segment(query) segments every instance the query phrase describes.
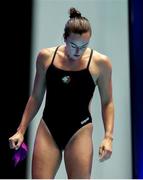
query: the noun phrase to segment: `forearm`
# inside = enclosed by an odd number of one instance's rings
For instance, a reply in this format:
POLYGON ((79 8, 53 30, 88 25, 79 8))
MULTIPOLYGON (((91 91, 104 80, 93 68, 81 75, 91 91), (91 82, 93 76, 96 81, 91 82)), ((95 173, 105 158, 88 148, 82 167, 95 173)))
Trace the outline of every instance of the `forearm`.
POLYGON ((113 102, 111 102, 105 105, 102 105, 102 115, 104 126, 105 133, 105 137, 109 137, 112 138, 113 136, 114 121, 114 106, 113 102))
POLYGON ((32 96, 31 95, 28 101, 23 114, 22 119, 18 128, 17 129, 18 132, 20 132, 24 135, 27 128, 29 124, 34 117, 38 111, 41 104, 41 102, 40 102, 35 98, 32 96))

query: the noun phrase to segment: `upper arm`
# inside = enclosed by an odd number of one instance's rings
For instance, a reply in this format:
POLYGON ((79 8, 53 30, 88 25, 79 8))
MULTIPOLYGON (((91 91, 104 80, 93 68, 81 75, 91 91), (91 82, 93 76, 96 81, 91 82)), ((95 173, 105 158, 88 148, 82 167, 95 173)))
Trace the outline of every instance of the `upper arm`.
POLYGON ((50 57, 49 56, 45 50, 44 49, 40 51, 37 57, 36 62, 36 72, 35 76, 33 89, 32 92, 32 96, 36 98, 39 102, 40 101, 43 99, 45 91, 46 85, 46 68, 45 64, 46 60, 50 57))
POLYGON ((104 105, 105 105, 111 102, 112 100, 112 76, 111 78, 112 74, 112 66, 110 60, 107 56, 103 56, 105 57, 100 61, 99 66, 100 72, 97 82, 98 87, 100 95, 101 100, 101 104, 104 105))

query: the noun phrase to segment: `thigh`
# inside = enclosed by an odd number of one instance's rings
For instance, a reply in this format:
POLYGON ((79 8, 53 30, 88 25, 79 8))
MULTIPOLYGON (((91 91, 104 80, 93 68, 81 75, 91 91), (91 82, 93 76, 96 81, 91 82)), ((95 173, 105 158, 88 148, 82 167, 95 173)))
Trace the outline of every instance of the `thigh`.
POLYGON ((68 178, 73 179, 79 179, 86 178, 90 178, 91 174, 92 163, 93 155, 93 149, 92 134, 93 128, 92 123, 89 123, 78 130, 74 136, 73 135, 72 139, 65 149, 64 156, 65 164, 68 176, 68 178))
POLYGON ((59 167, 61 161, 62 155, 62 154, 56 145, 44 121, 42 119, 37 130, 34 146, 32 162, 32 178, 37 179, 47 179, 54 178, 55 175, 59 167))

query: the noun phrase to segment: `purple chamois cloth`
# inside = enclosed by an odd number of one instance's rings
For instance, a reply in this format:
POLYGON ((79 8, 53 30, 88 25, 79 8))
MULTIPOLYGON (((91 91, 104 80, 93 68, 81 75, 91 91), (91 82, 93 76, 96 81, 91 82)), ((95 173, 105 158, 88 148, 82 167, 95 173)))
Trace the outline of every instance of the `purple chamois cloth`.
POLYGON ((12 160, 14 163, 15 168, 17 164, 25 159, 27 155, 28 150, 28 146, 23 142, 19 148, 18 150, 14 150, 14 154, 13 155, 12 160))

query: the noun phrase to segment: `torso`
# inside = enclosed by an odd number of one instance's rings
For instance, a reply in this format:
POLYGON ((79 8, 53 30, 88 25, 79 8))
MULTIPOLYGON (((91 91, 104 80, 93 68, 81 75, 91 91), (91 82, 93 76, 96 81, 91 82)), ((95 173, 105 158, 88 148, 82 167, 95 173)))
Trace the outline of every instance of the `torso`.
MULTIPOLYGON (((87 65, 91 51, 91 49, 89 48, 86 49, 81 59, 74 61, 68 61, 68 60, 64 52, 65 45, 61 45, 58 49, 56 56, 56 60, 55 58, 53 65, 58 68, 67 71, 79 71, 86 68, 87 66, 87 65)), ((103 55, 94 50, 93 53, 89 68, 89 71, 93 79, 95 84, 96 84, 96 82, 100 73, 99 63, 102 58, 103 55)), ((44 65, 46 71, 51 63, 56 47, 51 47, 53 48, 48 48, 44 50, 47 51, 49 59, 45 60, 44 65)))

